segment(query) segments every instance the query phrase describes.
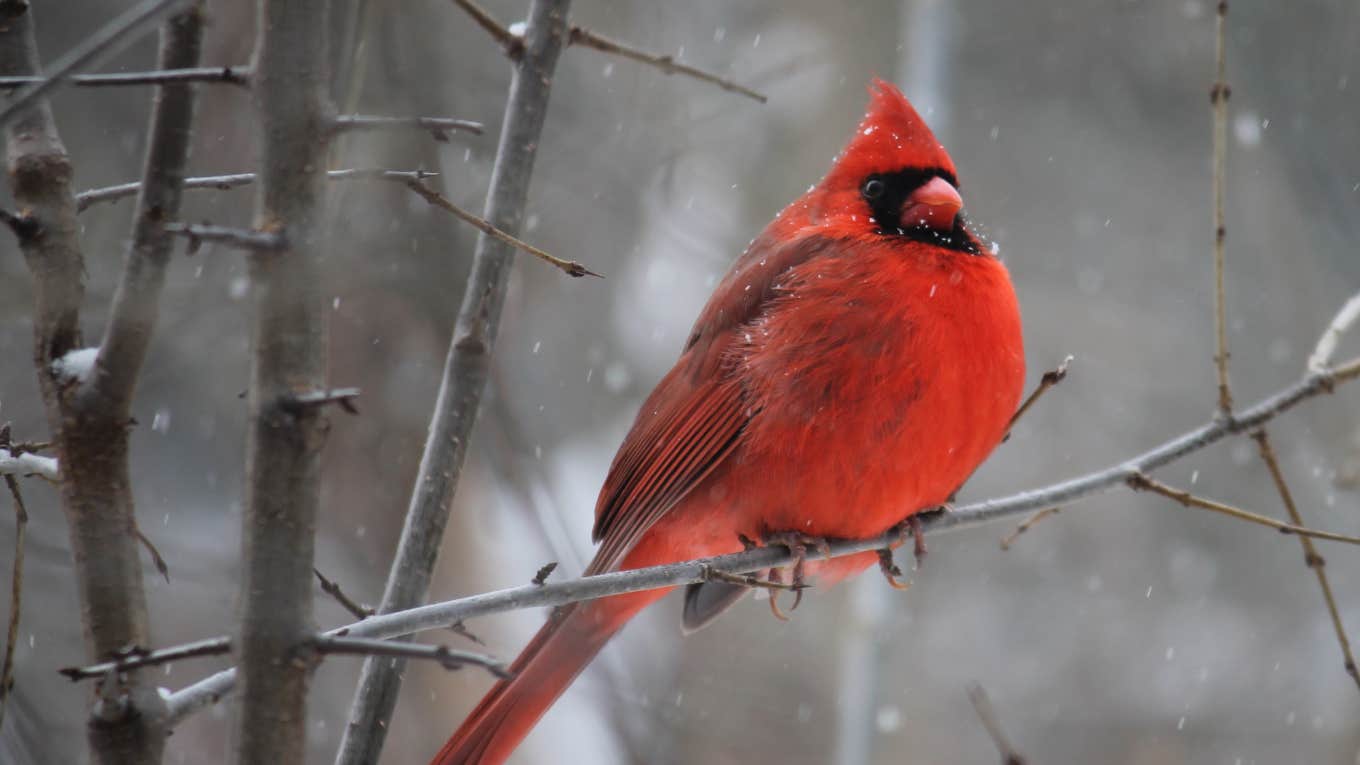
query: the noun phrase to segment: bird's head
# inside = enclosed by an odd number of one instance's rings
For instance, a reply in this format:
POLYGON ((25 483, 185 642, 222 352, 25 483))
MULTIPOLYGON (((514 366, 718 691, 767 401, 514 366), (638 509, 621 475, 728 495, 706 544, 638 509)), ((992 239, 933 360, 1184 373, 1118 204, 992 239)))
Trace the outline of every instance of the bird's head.
POLYGON ((871 99, 867 113, 825 177, 779 216, 791 227, 814 226, 831 228, 849 234, 873 234, 927 242, 975 253, 979 242, 965 229, 961 212, 963 205, 953 162, 914 108, 895 86, 876 77, 870 89, 871 99))

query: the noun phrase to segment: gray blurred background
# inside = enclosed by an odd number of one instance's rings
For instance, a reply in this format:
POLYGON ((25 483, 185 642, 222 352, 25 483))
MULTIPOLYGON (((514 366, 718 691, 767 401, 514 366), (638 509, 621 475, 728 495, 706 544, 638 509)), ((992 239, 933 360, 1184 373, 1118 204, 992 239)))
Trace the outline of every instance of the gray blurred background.
MULTIPOLYGON (((594 494, 640 400, 672 362, 694 315, 733 257, 779 208, 819 178, 861 114, 872 74, 898 81, 921 108, 957 161, 968 212, 1001 247, 1024 307, 1031 379, 1073 353, 1072 376, 1037 407, 961 495, 967 501, 1033 487, 1115 462, 1207 419, 1213 412, 1209 154, 1213 3, 1206 0, 816 2, 812 0, 662 3, 578 0, 573 22, 731 77, 769 94, 767 105, 584 48, 563 53, 531 192, 525 239, 607 274, 608 280, 575 280, 522 257, 513 274, 493 377, 431 595, 438 600, 526 582, 549 559, 573 577, 586 561, 594 494)), ((985 685, 1009 734, 1034 763, 1357 763, 1360 694, 1345 673, 1317 586, 1292 538, 1118 491, 1044 521, 1004 554, 997 546, 1008 525, 937 536, 910 592, 891 592, 877 576, 809 596, 788 625, 751 600, 707 630, 682 641, 674 597, 638 618, 547 716, 518 754, 518 762, 733 763, 993 763, 998 756, 966 699, 970 682, 985 685)), ((1229 303, 1234 386, 1244 404, 1296 379, 1321 328, 1360 281, 1359 6, 1345 0, 1237 1, 1230 16, 1229 303)), ((333 185, 331 381, 362 387, 361 416, 334 415, 317 565, 361 601, 377 601, 399 530, 473 243, 473 233, 396 185, 333 185)), ((134 461, 139 522, 170 562, 172 583, 147 575, 158 645, 231 632, 235 607, 247 359, 242 258, 211 246, 173 262, 159 330, 135 405, 134 461)), ((434 169, 452 200, 481 209, 510 72, 496 45, 444 0, 372 1, 355 70, 358 111, 481 119, 490 134, 438 144, 414 132, 349 137, 337 149, 336 166, 434 169)), ((83 659, 65 526, 49 486, 27 480, 31 525, 16 692, 0 738, 0 760, 67 763, 82 758, 83 692, 53 671, 83 659)), ((1272 429, 1309 524, 1360 533, 1360 391, 1349 388, 1305 406, 1272 429)), ((54 103, 81 189, 134 179, 139 170, 150 90, 64 90, 54 103)), ((46 435, 30 358, 31 282, 11 238, 0 243, 0 410, 22 440, 46 435)), ((490 683, 481 673, 410 668, 383 762, 424 763, 490 683)), ((1262 512, 1283 514, 1250 442, 1239 438, 1162 471, 1163 480, 1262 512)), ((243 90, 204 87, 192 171, 208 174, 254 169, 253 113, 243 90)), ((87 338, 100 335, 129 227, 129 202, 84 212, 88 265, 87 338)), ((319 668, 311 710, 311 762, 331 762, 359 664, 336 658, 319 668)), ((119 12, 121 2, 35 3, 42 51, 49 62, 119 12)), ((246 63, 254 37, 250 5, 214 0, 205 64, 246 63)), ((174 732, 168 763, 222 762, 230 735, 223 704, 174 732)), ((189 193, 184 217, 236 226, 250 223, 251 190, 189 193)), ((1348 626, 1360 632, 1360 551, 1322 543, 1348 626)), ((469 624, 496 654, 511 658, 543 618, 531 611, 469 624)), ((162 685, 176 689, 225 664, 209 658, 165 667, 162 685)), ((104 65, 108 71, 151 67, 151 37, 104 65)), ((14 519, 6 500, 0 516, 0 570, 8 571, 14 519)), ((486 6, 507 23, 523 16, 524 2, 496 0, 486 6)), ((318 592, 321 626, 350 620, 318 592)))

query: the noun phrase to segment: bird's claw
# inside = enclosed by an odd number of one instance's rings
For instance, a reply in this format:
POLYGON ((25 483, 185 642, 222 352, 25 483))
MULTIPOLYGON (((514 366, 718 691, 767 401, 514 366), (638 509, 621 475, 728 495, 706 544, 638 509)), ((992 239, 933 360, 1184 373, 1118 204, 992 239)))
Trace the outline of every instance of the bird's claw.
POLYGON ((897 578, 904 574, 895 563, 893 557, 893 552, 891 548, 884 548, 877 551, 880 569, 889 585, 898 590, 905 590, 910 589, 911 585, 909 581, 904 583, 897 578))
MULTIPOLYGON (((770 533, 761 538, 767 546, 774 544, 785 546, 795 558, 792 569, 790 589, 794 591, 794 600, 788 611, 794 611, 801 602, 803 590, 807 587, 805 580, 805 562, 809 547, 815 547, 827 560, 831 558, 830 546, 826 539, 807 535, 796 531, 770 533)), ((782 621, 788 621, 789 617, 779 606, 777 600, 777 591, 771 590, 770 604, 773 615, 782 621)), ((782 582, 782 575, 778 569, 771 569, 767 578, 773 582, 782 582)))

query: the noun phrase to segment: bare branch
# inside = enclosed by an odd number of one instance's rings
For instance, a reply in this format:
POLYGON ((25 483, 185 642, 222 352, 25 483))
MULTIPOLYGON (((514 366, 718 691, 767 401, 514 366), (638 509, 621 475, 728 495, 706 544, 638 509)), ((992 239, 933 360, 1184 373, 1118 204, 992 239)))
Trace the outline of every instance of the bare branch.
MULTIPOLYGON (((437 176, 438 173, 421 170, 409 171, 358 168, 328 171, 327 176, 329 180, 380 180, 401 182, 418 181, 437 176)), ((141 187, 140 181, 87 190, 76 195, 77 210, 82 212, 94 204, 122 199, 137 194, 141 187)), ((257 177, 253 172, 226 175, 185 178, 181 188, 185 190, 198 189, 226 190, 255 183, 257 177)))
MULTIPOLYGON (((784 547, 772 546, 712 558, 602 574, 565 581, 526 585, 378 615, 327 633, 376 638, 392 638, 430 629, 439 629, 480 616, 528 608, 560 605, 614 595, 709 581, 713 571, 740 574, 792 565, 794 556, 784 547)), ((1231 422, 1220 417, 1116 465, 1062 482, 1000 498, 962 505, 949 512, 920 513, 922 533, 934 534, 1008 519, 1059 503, 1069 503, 1117 488, 1134 476, 1171 463, 1227 437, 1257 428, 1306 400, 1331 391, 1335 385, 1360 378, 1360 357, 1321 375, 1311 375, 1240 412, 1231 422)), ((227 669, 172 694, 169 702, 172 719, 178 720, 216 701, 235 686, 235 669, 227 669)), ((903 529, 896 527, 872 539, 830 541, 829 550, 831 558, 872 551, 902 543, 903 529)))
MULTIPOLYGON (((11 588, 4 654, 0 664, 0 727, 2 727, 9 694, 13 686, 14 655, 17 644, 21 612, 26 527, 28 516, 17 481, 13 475, 5 474, 4 480, 14 504, 15 522, 14 555, 11 576, 11 588)), ((7 424, 0 427, 0 446, 10 447, 10 428, 7 424)))
MULTIPOLYGON (((79 44, 48 67, 45 79, 20 91, 0 112, 0 126, 8 126, 70 78, 74 71, 95 65, 105 56, 113 54, 142 34, 146 29, 187 4, 192 0, 142 0, 79 44)), ((37 77, 37 68, 29 72, 0 72, 0 76, 37 77)))
POLYGON ((323 249, 322 219, 330 117, 328 63, 329 6, 327 0, 259 0, 253 93, 262 152, 255 227, 270 232, 288 230, 284 253, 252 252, 249 260, 253 301, 251 374, 249 383, 245 513, 243 517, 240 633, 235 642, 242 670, 242 692, 235 706, 234 758, 241 764, 303 762, 306 746, 306 703, 313 663, 300 660, 312 630, 314 540, 319 499, 321 450, 328 426, 322 406, 297 407, 291 400, 296 391, 326 388, 326 309, 319 264, 323 249))
POLYGON ((984 688, 979 684, 972 684, 968 690, 968 696, 982 724, 995 744, 1002 758, 1002 765, 1025 765, 1026 760, 1012 745, 1002 729, 990 700, 984 688))
MULTIPOLYGON (((1356 683, 1360 686, 1360 675, 1343 622, 1325 568, 1325 560, 1317 551, 1315 546, 1307 536, 1300 535, 1299 540, 1303 549, 1306 565, 1315 572, 1342 654, 1344 668, 1356 683)), ((1304 523, 1285 478, 1267 431, 1263 428, 1252 434, 1252 438, 1257 442, 1259 454, 1265 463, 1293 525, 1302 527, 1304 523)), ((1353 299, 1352 303, 1360 304, 1360 300, 1353 299)))
MULTIPOLYGON (((180 83, 159 86, 152 111, 149 142, 143 165, 143 177, 133 219, 133 235, 125 256, 124 268, 112 302, 110 317, 97 354, 90 394, 99 401, 93 407, 101 416, 117 422, 127 422, 136 382, 146 356, 159 314, 159 299, 173 242, 163 223, 179 216, 182 183, 190 145, 196 93, 191 85, 180 83)), ((169 69, 196 66, 201 54, 203 12, 196 7, 170 21, 160 52, 160 66, 169 69)))
POLYGON ((1314 350, 1308 361, 1308 370, 1317 373, 1324 372, 1328 367, 1341 337, 1360 317, 1360 292, 1348 300, 1336 314, 1331 322, 1319 338, 1314 350))
POLYGON ((1051 507, 1039 511, 1022 522, 1009 534, 1000 541, 1000 549, 1007 552, 1019 537, 1037 523, 1050 516, 1059 514, 1061 507, 1051 507))
POLYGON ((404 117, 357 115, 347 115, 334 118, 332 128, 336 133, 369 130, 418 129, 428 132, 437 142, 448 142, 450 131, 459 131, 479 135, 483 134, 483 124, 474 121, 459 119, 435 117, 404 117))
POLYGON ((162 228, 166 233, 184 237, 189 240, 189 252, 196 252, 203 242, 219 243, 235 248, 260 252, 279 252, 290 247, 287 238, 282 232, 275 231, 271 232, 224 227, 208 224, 178 223, 165 223, 162 228))
POLYGON ((1045 372, 1042 376, 1040 382, 1033 392, 1029 395, 1009 421, 1007 428, 1007 439, 1009 436, 1009 432, 1015 425, 1040 398, 1050 389, 1065 379, 1070 365, 1074 358, 1072 355, 1068 355, 1055 369, 1045 372))
POLYGON ((463 10, 499 44, 507 55, 512 59, 517 59, 523 54, 524 42, 521 37, 512 33, 487 12, 471 0, 452 0, 456 5, 463 10))
MULTIPOLYGON (((66 75, 118 44, 175 5, 167 0, 140 3, 78 47, 52 70, 52 80, 23 90, 0 115, 6 127, 9 178, 17 205, 40 227, 40 234, 18 240, 34 282, 34 362, 61 469, 60 492, 70 538, 71 558, 79 596, 87 657, 96 662, 130 645, 150 644, 149 624, 140 553, 136 537, 126 437, 127 419, 106 416, 95 397, 84 395, 84 385, 72 385, 53 362, 84 346, 78 317, 84 295, 84 263, 70 182, 73 172, 44 95, 66 75)), ((93 761, 101 763, 158 762, 165 742, 164 701, 148 681, 135 672, 119 676, 102 685, 85 730, 93 761)), ((41 71, 34 38, 32 11, 8 19, 0 28, 0 76, 38 77, 41 71)), ((34 456, 25 454, 18 460, 32 464, 34 456)))
POLYGON ((1356 537, 1312 529, 1286 523, 1223 503, 1200 497, 1157 481, 1143 474, 1129 476, 1128 483, 1134 490, 1145 490, 1167 497, 1185 506, 1209 510, 1245 521, 1275 529, 1283 533, 1360 545, 1360 537, 1356 537))
POLYGON ((510 679, 514 677, 503 662, 487 655, 454 649, 441 645, 423 645, 402 641, 333 636, 321 636, 314 639, 313 645, 319 653, 379 656, 436 660, 447 670, 457 670, 470 665, 484 668, 499 679, 510 679))
POLYGON ((667 75, 680 74, 715 85, 725 91, 737 93, 765 104, 769 100, 765 95, 729 80, 689 65, 677 62, 673 56, 650 53, 604 37, 588 29, 577 26, 571 26, 568 44, 588 47, 606 53, 620 56, 655 67, 667 75))
POLYGON ((185 659, 229 654, 231 650, 231 638, 223 636, 199 641, 169 648, 152 651, 136 647, 122 651, 114 660, 83 667, 67 667, 57 671, 72 681, 102 677, 112 672, 119 673, 138 668, 164 664, 185 659))
POLYGON ((362 620, 374 614, 374 609, 362 605, 345 594, 339 584, 325 577, 318 569, 314 568, 313 570, 322 590, 328 594, 357 619, 362 620))
MULTIPOLYGON (((417 605, 425 597, 488 374, 514 250, 511 242, 492 233, 518 234, 528 196, 528 186, 547 111, 555 65, 565 41, 569 0, 532 0, 521 55, 517 56, 483 217, 487 225, 477 243, 472 270, 453 333, 419 471, 379 612, 389 613, 417 605)), ((354 765, 378 761, 400 686, 403 662, 366 660, 337 759, 338 765, 354 765)), ((423 193, 417 181, 407 183, 434 205, 442 196, 423 193)))
MULTIPOLYGON (((72 86, 93 87, 178 84, 183 83, 216 83, 249 86, 250 69, 246 66, 223 66, 219 67, 198 67, 163 69, 158 71, 72 75, 68 79, 72 86)), ((23 77, 0 77, 0 90, 11 90, 22 86, 46 83, 50 78, 38 76, 23 77)))
POLYGON ((527 243, 493 225, 489 222, 455 205, 445 197, 418 180, 407 180, 406 185, 431 204, 447 211, 491 237, 533 256, 557 268, 572 277, 580 277, 588 275, 603 278, 603 276, 587 268, 579 262, 561 259, 527 243))
POLYGON ((1224 284, 1226 228, 1224 210, 1226 152, 1227 103, 1231 92, 1225 78, 1225 32, 1227 8, 1227 0, 1218 0, 1215 31, 1216 51, 1216 77, 1211 89, 1211 105, 1213 117, 1212 152, 1212 190, 1213 202, 1216 348, 1215 361, 1218 383, 1218 406, 1221 416, 1231 417, 1233 403, 1228 373, 1229 359, 1227 340, 1226 305, 1224 284))

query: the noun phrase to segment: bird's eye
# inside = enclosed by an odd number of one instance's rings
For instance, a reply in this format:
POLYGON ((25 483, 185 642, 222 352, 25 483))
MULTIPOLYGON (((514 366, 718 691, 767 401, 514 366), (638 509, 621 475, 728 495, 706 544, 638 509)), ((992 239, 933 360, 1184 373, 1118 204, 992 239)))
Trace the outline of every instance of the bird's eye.
POLYGON ((880 178, 869 178, 864 183, 861 190, 863 197, 868 200, 874 200, 880 198, 886 190, 886 185, 880 178))

